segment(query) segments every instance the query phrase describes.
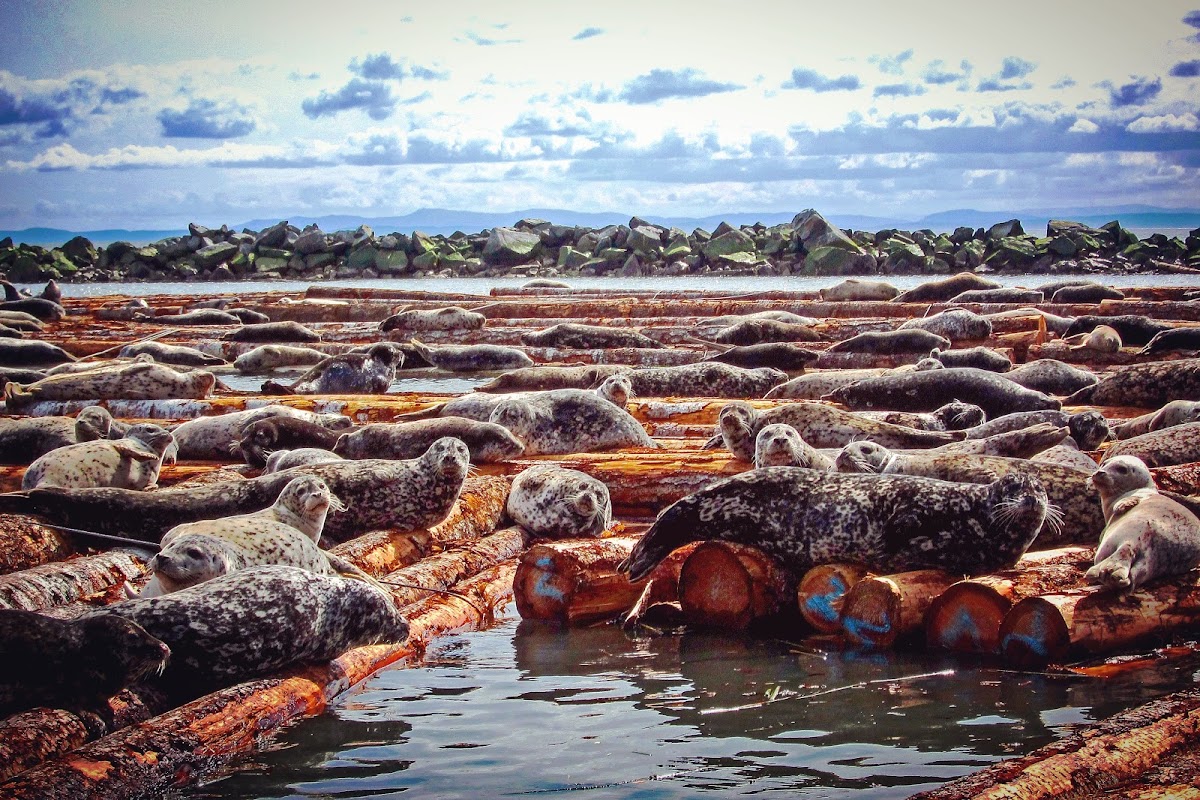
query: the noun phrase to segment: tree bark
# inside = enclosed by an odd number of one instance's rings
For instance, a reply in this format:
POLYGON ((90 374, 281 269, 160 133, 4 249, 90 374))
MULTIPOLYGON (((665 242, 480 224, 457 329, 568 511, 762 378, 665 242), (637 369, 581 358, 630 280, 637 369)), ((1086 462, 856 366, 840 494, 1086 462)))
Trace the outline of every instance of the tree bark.
POLYGON ((113 589, 144 574, 145 564, 138 558, 126 551, 110 551, 94 555, 82 556, 62 562, 50 563, 6 575, 0 577, 0 607, 37 611, 41 611, 59 606, 99 593, 113 589))
POLYGON ((527 550, 520 560, 515 579, 514 592, 518 611, 523 618, 573 624, 584 624, 613 617, 630 609, 637 600, 645 585, 646 580, 631 583, 625 575, 616 573, 616 566, 630 554, 637 540, 629 537, 614 537, 601 539, 574 539, 535 545, 527 550))
POLYGON ((925 613, 935 598, 955 582, 954 578, 939 570, 919 570, 889 575, 865 578, 854 585, 845 596, 841 616, 841 628, 848 642, 859 646, 875 648, 889 648, 901 638, 918 631, 922 627, 925 613))

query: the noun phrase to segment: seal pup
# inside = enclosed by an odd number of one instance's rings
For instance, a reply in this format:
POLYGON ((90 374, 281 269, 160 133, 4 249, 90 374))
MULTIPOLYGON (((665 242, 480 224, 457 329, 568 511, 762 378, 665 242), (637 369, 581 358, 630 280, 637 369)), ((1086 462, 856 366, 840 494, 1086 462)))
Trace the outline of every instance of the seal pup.
POLYGON ((899 326, 899 330, 919 329, 932 332, 948 339, 953 343, 962 340, 976 340, 989 338, 992 331, 992 324, 987 318, 966 309, 950 309, 927 317, 910 319, 899 326))
POLYGON ((500 345, 486 344, 428 346, 414 339, 409 342, 421 356, 437 369, 454 372, 493 371, 533 366, 534 362, 525 352, 517 348, 500 345))
POLYGON ((1078 390, 1065 398, 1064 403, 1071 405, 1132 406, 1158 409, 1173 400, 1193 400, 1200 396, 1200 359, 1180 359, 1127 365, 1106 375, 1095 384, 1078 390))
POLYGON ((331 451, 341 433, 305 419, 284 415, 277 415, 248 423, 242 428, 240 440, 231 448, 231 452, 237 453, 250 466, 263 467, 271 453, 279 449, 291 449, 299 447, 316 447, 331 451))
POLYGON ((325 359, 311 368, 289 386, 270 379, 265 381, 260 390, 265 394, 385 394, 395 379, 397 370, 404 362, 403 352, 389 343, 376 343, 365 353, 347 353, 325 359))
POLYGON ((374 423, 361 426, 351 432, 340 434, 332 450, 338 456, 351 459, 376 458, 404 459, 417 457, 435 441, 445 436, 451 436, 464 442, 469 449, 471 462, 476 464, 502 462, 520 456, 525 452, 524 444, 505 427, 495 423, 454 416, 447 416, 401 423, 374 423))
POLYGON ((825 352, 840 353, 866 353, 877 354, 926 353, 935 348, 949 348, 950 340, 943 336, 924 330, 892 330, 890 331, 867 331, 830 345, 825 352))
POLYGON ((252 409, 211 416, 199 417, 181 423, 172 430, 179 449, 179 458, 193 460, 227 460, 231 452, 231 447, 241 439, 243 430, 247 425, 260 420, 286 416, 318 424, 331 430, 342 431, 352 426, 352 421, 343 415, 335 413, 324 413, 320 414, 275 404, 252 409))
POLYGON ((593 388, 601 381, 613 374, 629 368, 622 365, 590 365, 568 366, 537 365, 533 367, 516 369, 497 376, 485 384, 476 387, 475 392, 498 393, 521 391, 532 391, 568 388, 586 389, 593 388))
POLYGON ((0 340, 0 364, 7 366, 47 365, 73 362, 78 359, 58 346, 41 340, 6 340, 0 340))
POLYGON ((245 324, 222 336, 223 340, 242 342, 319 342, 323 339, 319 333, 295 321, 289 320, 276 322, 262 322, 245 324))
POLYGON ((1184 400, 1173 400, 1159 409, 1125 421, 1117 426, 1114 431, 1117 440, 1130 438, 1154 431, 1192 422, 1200 422, 1200 401, 1184 400))
POLYGON ((755 439, 753 464, 757 468, 780 466, 805 467, 830 472, 835 470, 834 461, 806 443, 793 426, 782 423, 775 423, 761 427, 755 439))
POLYGON ((1064 286, 1056 290, 1051 297, 1051 304, 1098 303, 1104 300, 1120 300, 1125 298, 1124 293, 1114 288, 1097 283, 1085 283, 1064 286))
POLYGON ((612 525, 612 514, 609 492, 604 483, 584 473, 550 464, 537 464, 525 469, 514 478, 506 504, 506 513, 515 523, 536 537, 567 538, 588 536, 597 537, 612 525))
POLYGON ((1138 351, 1138 355, 1154 355, 1165 352, 1176 351, 1193 351, 1200 350, 1200 325, 1189 325, 1170 329, 1156 334, 1142 349, 1138 351))
POLYGON ((164 669, 170 656, 167 646, 133 622, 119 617, 61 620, 43 614, 17 609, 1 609, 0 614, 0 659, 5 667, 0 670, 0 717, 40 706, 73 709, 97 709, 120 690, 164 669))
POLYGON ((22 490, 43 487, 79 488, 92 487, 112 487, 139 490, 155 487, 166 450, 174 443, 171 433, 153 423, 130 426, 123 439, 101 439, 70 445, 50 451, 33 461, 23 475, 22 490))
POLYGON ((227 362, 221 357, 210 355, 192 347, 165 344, 157 341, 147 341, 125 346, 119 353, 119 357, 132 359, 147 353, 155 362, 187 366, 218 366, 223 365, 227 362))
POLYGON ((642 397, 713 397, 738 399, 763 397, 770 389, 788 380, 787 374, 781 370, 769 367, 747 369, 716 362, 700 362, 692 364, 664 367, 639 367, 627 372, 635 395, 642 397))
POLYGON ((1149 467, 1160 467, 1188 463, 1200 460, 1200 422, 1190 422, 1153 431, 1118 441, 1106 450, 1101 460, 1101 464, 1120 456, 1136 456, 1149 467))
POLYGON ((953 431, 966 430, 983 423, 986 418, 982 409, 972 404, 953 401, 942 406, 931 412, 865 411, 855 412, 857 416, 919 430, 936 431, 953 431))
POLYGON ((1157 334, 1163 331, 1171 330, 1172 326, 1138 315, 1115 315, 1111 316, 1083 315, 1074 318, 1071 324, 1062 335, 1064 339, 1077 334, 1089 332, 1099 325, 1106 325, 1116 330, 1123 343, 1128 346, 1144 346, 1157 334))
POLYGON ((1172 499, 1158 493, 1148 469, 1135 458, 1126 456, 1108 460, 1089 479, 1099 492, 1106 509, 1108 520, 1095 555, 1094 565, 1084 575, 1090 581, 1128 594, 1143 585, 1160 577, 1185 573, 1200 564, 1200 520, 1191 511, 1172 499))
POLYGON ((816 564, 850 560, 882 573, 937 567, 957 575, 981 574, 1012 566, 1036 536, 1047 514, 1047 494, 1035 477, 1011 473, 987 485, 961 484, 907 476, 834 474, 796 467, 769 467, 720 480, 670 505, 617 568, 635 582, 645 577, 675 549, 690 542, 717 539, 758 547, 798 575, 816 564))
POLYGON ((893 299, 900 292, 897 288, 885 282, 864 280, 853 278, 848 278, 831 287, 819 289, 818 293, 821 300, 827 302, 858 301, 885 301, 893 299))
POLYGON ((430 331, 475 330, 483 328, 486 319, 485 315, 455 306, 432 310, 406 310, 391 315, 382 321, 378 327, 381 332, 400 331, 430 331))
POLYGON ((658 448, 658 446, 637 420, 623 408, 586 390, 564 389, 523 395, 502 395, 489 417, 489 421, 507 428, 525 447, 525 455, 583 453, 634 447, 658 448))
POLYGON ((243 569, 164 596, 121 601, 89 614, 88 618, 116 616, 131 620, 170 648, 171 660, 161 679, 169 691, 190 695, 271 672, 292 664, 327 661, 354 647, 383 642, 402 642, 408 637, 408 626, 388 594, 363 581, 316 574, 290 566, 272 565, 243 569))
POLYGON ((1099 381, 1098 377, 1090 371, 1082 370, 1056 359, 1040 358, 1011 369, 1003 374, 1005 378, 1026 388, 1048 394, 1065 396, 1087 386, 1093 385, 1099 381))
POLYGON ((1042 303, 1044 299, 1044 293, 1036 289, 1026 289, 1019 287, 1003 287, 991 289, 969 290, 960 293, 949 299, 948 303, 1000 303, 1004 304, 1029 303, 1042 303))
POLYGON ((9 382, 4 389, 5 401, 10 411, 42 400, 149 399, 203 399, 210 395, 216 383, 216 376, 211 372, 199 370, 184 373, 156 363, 133 363, 112 369, 71 374, 51 375, 28 386, 9 382))
POLYGON ((661 343, 635 330, 574 323, 561 323, 538 330, 525 333, 520 336, 522 344, 529 346, 583 349, 598 349, 623 347, 636 348, 662 348, 661 343))
POLYGON ((0 463, 26 464, 43 455, 59 448, 79 443, 108 438, 113 425, 113 420, 107 409, 99 406, 88 406, 81 410, 76 417, 60 416, 35 417, 18 419, 0 417, 0 463))
POLYGON ((237 357, 233 363, 235 369, 242 373, 260 373, 283 367, 306 366, 314 365, 330 356, 326 353, 312 348, 272 344, 257 347, 237 357))
POLYGON ((806 366, 819 358, 819 353, 789 342, 767 342, 758 344, 732 347, 716 355, 708 357, 702 360, 727 364, 746 368, 771 367, 789 372, 803 371, 806 366))
POLYGON ((977 346, 972 348, 943 350, 936 348, 930 352, 930 357, 936 359, 945 367, 971 367, 999 373, 1007 373, 1013 365, 1010 358, 986 346, 977 346))
POLYGON ((766 393, 765 399, 819 400, 836 389, 866 378, 889 374, 891 370, 884 368, 863 368, 861 369, 835 369, 810 372, 796 377, 776 386, 766 393))
POLYGON ((749 345, 768 342, 789 342, 802 341, 813 342, 822 340, 820 334, 807 324, 798 324, 778 321, 770 319, 746 319, 723 328, 714 333, 711 338, 714 342, 732 345, 749 345))
POLYGON ((295 467, 341 460, 343 458, 329 450, 318 448, 306 447, 289 450, 276 450, 269 455, 263 470, 263 474, 270 474, 295 467))
POLYGON ((961 272, 947 278, 927 281, 892 298, 892 302, 945 302, 964 291, 1003 288, 1000 283, 986 279, 969 272, 961 272))
POLYGON ((1122 347, 1122 341, 1119 333, 1112 327, 1105 325, 1098 325, 1089 332, 1072 335, 1063 338, 1064 342, 1071 346, 1071 350, 1088 350, 1100 353, 1118 353, 1122 347))
POLYGON ((971 368, 946 368, 870 378, 836 389, 823 398, 837 402, 856 410, 877 408, 906 411, 931 411, 948 402, 955 400, 971 403, 982 408, 989 418, 1016 411, 1031 410, 1060 409, 1062 404, 1058 399, 1025 388, 993 372, 971 368))

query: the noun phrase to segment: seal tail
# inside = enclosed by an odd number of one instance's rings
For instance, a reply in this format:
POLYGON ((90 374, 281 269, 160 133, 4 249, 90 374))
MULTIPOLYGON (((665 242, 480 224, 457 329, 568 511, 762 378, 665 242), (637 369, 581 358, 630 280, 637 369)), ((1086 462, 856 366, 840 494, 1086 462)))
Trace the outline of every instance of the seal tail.
POLYGON ((29 392, 21 385, 12 381, 6 381, 4 387, 4 399, 7 407, 11 408, 25 404, 33 400, 33 394, 29 392))
POLYGON ((441 402, 421 410, 397 415, 393 417, 393 421, 408 421, 434 418, 440 416, 441 410, 447 403, 441 402))

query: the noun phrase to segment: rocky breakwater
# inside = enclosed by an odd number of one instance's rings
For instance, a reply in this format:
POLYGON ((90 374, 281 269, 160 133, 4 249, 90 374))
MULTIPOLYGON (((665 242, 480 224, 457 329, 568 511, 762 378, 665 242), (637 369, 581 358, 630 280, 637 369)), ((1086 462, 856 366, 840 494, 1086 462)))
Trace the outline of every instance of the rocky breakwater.
POLYGON ((1116 221, 1094 228, 1072 221, 1049 221, 1044 237, 1027 233, 1017 219, 1000 222, 988 228, 959 227, 950 233, 889 229, 873 232, 839 229, 814 210, 804 210, 787 224, 734 226, 722 222, 713 231, 664 228, 634 216, 628 223, 600 228, 560 225, 534 218, 472 234, 428 235, 419 231, 378 235, 368 227, 327 233, 312 225, 301 229, 282 221, 259 232, 189 225, 189 234, 142 246, 119 241, 100 249, 81 236, 52 249, 0 240, 0 271, 9 281, 157 281, 297 279, 306 280, 389 277, 527 276, 532 277, 698 275, 864 275, 977 273, 1118 273, 1164 271, 1200 271, 1200 228, 1184 239, 1157 234, 1141 239, 1116 221))

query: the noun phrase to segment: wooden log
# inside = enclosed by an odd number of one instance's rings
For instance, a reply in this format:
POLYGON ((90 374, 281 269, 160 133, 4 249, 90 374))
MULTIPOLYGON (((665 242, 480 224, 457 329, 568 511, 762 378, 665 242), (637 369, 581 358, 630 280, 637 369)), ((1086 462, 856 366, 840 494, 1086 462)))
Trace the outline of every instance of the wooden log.
POLYGON ((387 587, 398 605, 407 606, 449 587, 461 580, 499 563, 517 557, 525 547, 526 535, 519 527, 509 527, 458 548, 424 558, 415 563, 392 572, 380 579, 387 587))
POLYGON ((7 514, 0 514, 0 574, 6 574, 61 560, 76 552, 69 540, 62 534, 41 524, 31 517, 7 514))
POLYGON ((94 555, 82 556, 65 561, 48 564, 0 576, 0 607, 33 611, 40 611, 58 606, 117 587, 124 583, 141 577, 145 571, 145 563, 135 555, 124 551, 110 551, 94 555))
POLYGON ((684 618, 691 625, 737 630, 745 630, 756 621, 775 614, 789 603, 795 592, 796 578, 774 559, 754 547, 723 541, 706 541, 697 546, 683 563, 680 571, 678 595, 684 618))
POLYGON ((514 594, 518 611, 523 618, 573 624, 583 624, 613 617, 632 608, 645 586, 645 580, 633 583, 616 571, 617 565, 630 554, 637 539, 628 536, 597 539, 574 539, 535 545, 527 550, 520 560, 514 581, 514 594))
POLYGON ((1036 667, 1049 663, 1063 663, 1070 658, 1091 654, 1106 654, 1145 640, 1168 636, 1175 631, 1200 622, 1200 587, 1195 572, 1162 581, 1124 597, 1111 590, 1093 585, 1021 600, 1005 615, 1000 627, 1000 653, 1006 662, 1021 667, 1036 667))
POLYGON ((1026 553, 1013 568, 990 575, 971 578, 955 583, 933 601, 925 616, 926 642, 928 646, 968 653, 998 653, 1000 641, 999 631, 1002 620, 1013 604, 1025 598, 1072 588, 1084 584, 1084 573, 1091 564, 1094 549, 1073 546, 1052 550, 1026 553))
POLYGON ((831 634, 841 631, 841 613, 846 593, 856 584, 868 575, 866 568, 859 564, 845 563, 820 564, 809 569, 801 578, 796 591, 798 610, 803 619, 820 633, 831 634))
POLYGON ((927 569, 866 578, 858 582, 846 593, 841 614, 842 633, 848 641, 859 646, 875 648, 889 648, 900 639, 921 629, 925 612, 937 596, 957 580, 940 570, 927 569))

